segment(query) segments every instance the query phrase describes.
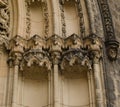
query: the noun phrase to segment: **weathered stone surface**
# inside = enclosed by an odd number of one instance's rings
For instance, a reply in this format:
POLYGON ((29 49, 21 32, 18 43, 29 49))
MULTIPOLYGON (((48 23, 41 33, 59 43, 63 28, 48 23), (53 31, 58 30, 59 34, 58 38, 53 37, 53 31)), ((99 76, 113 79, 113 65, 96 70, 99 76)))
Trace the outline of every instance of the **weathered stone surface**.
MULTIPOLYGON (((108 51, 104 50, 104 41, 107 41, 106 38, 110 39, 107 34, 111 34, 111 30, 113 38, 120 42, 120 0, 0 0, 0 107, 5 107, 8 105, 7 107, 48 107, 84 107, 120 107, 120 47, 118 53, 118 58, 110 61, 107 55, 108 51), (111 15, 109 15, 108 9, 105 4, 104 9, 100 8, 100 4, 108 3, 111 15), (111 19, 112 19, 113 25, 112 27, 111 19), (94 35, 90 37, 91 33, 94 35), (108 31, 106 34, 106 28, 108 31), (106 20, 106 23, 103 22, 106 20)), ((113 49, 110 54, 114 55, 113 49)), ((114 46, 112 43, 112 49, 114 46)))

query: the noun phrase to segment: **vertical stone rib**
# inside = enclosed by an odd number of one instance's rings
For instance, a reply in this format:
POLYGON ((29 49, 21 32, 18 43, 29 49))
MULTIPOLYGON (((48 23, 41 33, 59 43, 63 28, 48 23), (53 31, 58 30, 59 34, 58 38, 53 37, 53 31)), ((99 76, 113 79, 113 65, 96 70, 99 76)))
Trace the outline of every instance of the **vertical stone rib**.
POLYGON ((53 17, 53 33, 55 34, 59 34, 59 24, 58 26, 59 22, 57 21, 59 21, 58 12, 59 14, 58 9, 57 3, 58 5, 57 0, 51 0, 52 5, 53 17))
POLYGON ((95 63, 93 64, 94 74, 95 85, 96 99, 96 107, 104 107, 103 96, 102 86, 101 79, 100 70, 99 63, 95 63))
POLYGON ((16 107, 17 105, 17 98, 18 84, 18 70, 19 66, 17 65, 15 65, 14 69, 14 73, 13 86, 13 94, 12 107, 16 107))
POLYGON ((54 64, 54 107, 60 107, 59 102, 59 92, 58 83, 59 85, 58 80, 58 64, 54 64))

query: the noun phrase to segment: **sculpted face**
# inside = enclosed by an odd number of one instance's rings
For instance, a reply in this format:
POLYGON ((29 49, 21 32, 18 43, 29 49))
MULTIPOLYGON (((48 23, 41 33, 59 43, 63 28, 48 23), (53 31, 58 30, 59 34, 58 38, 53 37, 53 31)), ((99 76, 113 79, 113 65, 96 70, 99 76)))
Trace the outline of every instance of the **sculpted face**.
POLYGON ((113 47, 112 47, 108 49, 108 56, 111 60, 115 60, 117 56, 117 49, 113 47))

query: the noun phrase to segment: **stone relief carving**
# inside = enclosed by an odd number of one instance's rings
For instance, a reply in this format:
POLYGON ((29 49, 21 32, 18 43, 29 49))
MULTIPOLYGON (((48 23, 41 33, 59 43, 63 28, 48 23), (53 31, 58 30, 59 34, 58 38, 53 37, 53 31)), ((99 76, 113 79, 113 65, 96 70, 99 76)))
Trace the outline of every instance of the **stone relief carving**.
POLYGON ((28 42, 28 49, 31 50, 37 50, 42 52, 42 49, 45 49, 46 43, 46 41, 38 35, 35 35, 29 39, 28 42))
POLYGON ((9 12, 8 7, 4 8, 1 8, 0 11, 0 34, 3 36, 8 36, 9 30, 9 12))
POLYGON ((48 9, 47 2, 48 1, 44 0, 43 5, 43 10, 45 23, 44 30, 45 28, 45 38, 48 38, 49 30, 49 20, 48 16, 49 18, 48 9))
POLYGON ((115 61, 117 58, 119 46, 119 42, 115 41, 111 41, 113 40, 106 42, 106 46, 108 46, 106 48, 108 49, 106 49, 108 57, 110 60, 111 61, 115 61))
POLYGON ((84 17, 82 8, 80 0, 74 0, 76 1, 76 5, 78 13, 79 19, 80 30, 80 34, 83 38, 85 35, 85 30, 84 17))
POLYGON ((94 34, 92 34, 89 36, 83 39, 78 36, 79 35, 73 34, 66 38, 62 38, 59 36, 55 34, 53 35, 47 39, 44 39, 39 36, 40 35, 35 35, 28 40, 26 40, 19 36, 18 35, 14 37, 14 38, 10 40, 10 54, 11 58, 14 54, 15 53, 20 53, 22 57, 22 61, 21 62, 20 67, 27 65, 26 67, 30 67, 35 65, 39 65, 40 67, 44 67, 51 71, 52 68, 52 64, 57 64, 61 67, 62 71, 66 65, 69 66, 80 65, 76 67, 80 67, 86 68, 90 70, 92 65, 91 61, 98 62, 99 60, 102 56, 102 46, 101 39, 94 34))
POLYGON ((72 35, 65 39, 64 45, 65 43, 65 48, 62 55, 61 68, 63 71, 64 69, 64 67, 69 64, 69 66, 78 65, 80 66, 78 67, 83 66, 85 66, 89 69, 91 69, 91 66, 89 58, 87 56, 87 51, 83 49, 83 41, 78 35, 74 34, 72 34, 72 35))
POLYGON ((24 51, 26 47, 26 40, 20 36, 18 35, 15 36, 15 37, 10 40, 9 50, 10 48, 12 54, 12 52, 15 53, 24 53, 24 51))
POLYGON ((76 34, 72 34, 72 35, 65 39, 65 43, 64 43, 66 48, 73 49, 79 49, 83 48, 83 43, 82 38, 81 38, 77 35, 76 34))
POLYGON ((31 26, 30 13, 30 9, 29 4, 27 0, 25 0, 26 13, 26 37, 29 38, 30 34, 31 26))
POLYGON ((97 63, 98 61, 99 63, 99 60, 102 56, 102 41, 97 35, 93 34, 90 35, 90 36, 84 39, 84 46, 88 51, 90 59, 94 59, 92 60, 97 63))
POLYGON ((106 49, 108 57, 111 61, 116 60, 117 56, 117 52, 119 47, 119 44, 116 40, 114 29, 111 15, 109 8, 109 6, 106 0, 98 0, 99 5, 101 12, 102 17, 103 25, 105 29, 104 28, 105 36, 105 41, 106 49))
POLYGON ((55 34, 53 35, 49 38, 47 40, 47 48, 49 48, 49 52, 53 52, 54 51, 58 52, 62 52, 62 48, 64 44, 64 42, 63 38, 62 38, 59 36, 55 34))
POLYGON ((48 68, 48 70, 51 70, 51 63, 48 57, 48 54, 44 51, 46 47, 46 41, 44 39, 37 35, 34 35, 34 36, 30 38, 27 42, 28 46, 28 48, 24 55, 24 59, 27 63, 28 68, 29 67, 34 64, 36 64, 40 66, 43 66, 48 68))
POLYGON ((9 32, 9 19, 10 21, 9 16, 9 10, 8 1, 6 0, 2 1, 4 0, 1 0, 0 3, 0 45, 4 45, 7 49, 8 48, 9 38, 8 40, 9 32))
POLYGON ((15 64, 19 65, 21 60, 22 60, 22 55, 24 52, 25 46, 26 48, 26 43, 25 38, 24 40, 21 36, 17 35, 12 39, 11 39, 9 43, 10 43, 9 46, 9 50, 10 50, 8 62, 11 62, 11 60, 13 64, 15 64))
POLYGON ((59 4, 61 12, 61 17, 62 29, 62 37, 66 37, 66 29, 65 18, 64 11, 63 7, 64 1, 60 0, 60 6, 59 4))

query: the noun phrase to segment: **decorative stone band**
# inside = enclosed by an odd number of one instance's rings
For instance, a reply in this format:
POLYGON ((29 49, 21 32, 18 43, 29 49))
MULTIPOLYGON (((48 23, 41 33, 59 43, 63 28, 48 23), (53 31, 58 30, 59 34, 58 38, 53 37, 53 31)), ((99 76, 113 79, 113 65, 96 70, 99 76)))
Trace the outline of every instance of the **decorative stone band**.
POLYGON ((40 66, 41 67, 45 67, 49 70, 51 70, 52 64, 56 64, 60 65, 61 69, 64 68, 64 65, 66 61, 68 62, 71 67, 77 63, 78 65, 85 66, 89 69, 91 69, 91 60, 97 63, 102 56, 102 48, 101 39, 94 34, 92 34, 89 36, 83 39, 79 36, 75 34, 73 34, 70 36, 66 38, 62 38, 59 36, 55 34, 50 37, 51 38, 45 39, 41 38, 39 35, 35 35, 28 40, 26 40, 20 36, 18 35, 14 37, 14 38, 10 40, 9 48, 10 52, 10 58, 14 57, 13 58, 14 61, 15 59, 14 55, 18 53, 20 53, 22 57, 20 66, 21 65, 22 67, 25 63, 29 67, 30 67, 35 64, 40 66))
POLYGON ((111 15, 109 8, 109 6, 107 2, 107 0, 98 0, 99 5, 102 17, 103 25, 104 26, 105 40, 106 42, 105 43, 107 51, 106 50, 109 60, 110 58, 110 61, 116 60, 117 56, 117 52, 118 50, 119 44, 116 40, 114 29, 111 15))

